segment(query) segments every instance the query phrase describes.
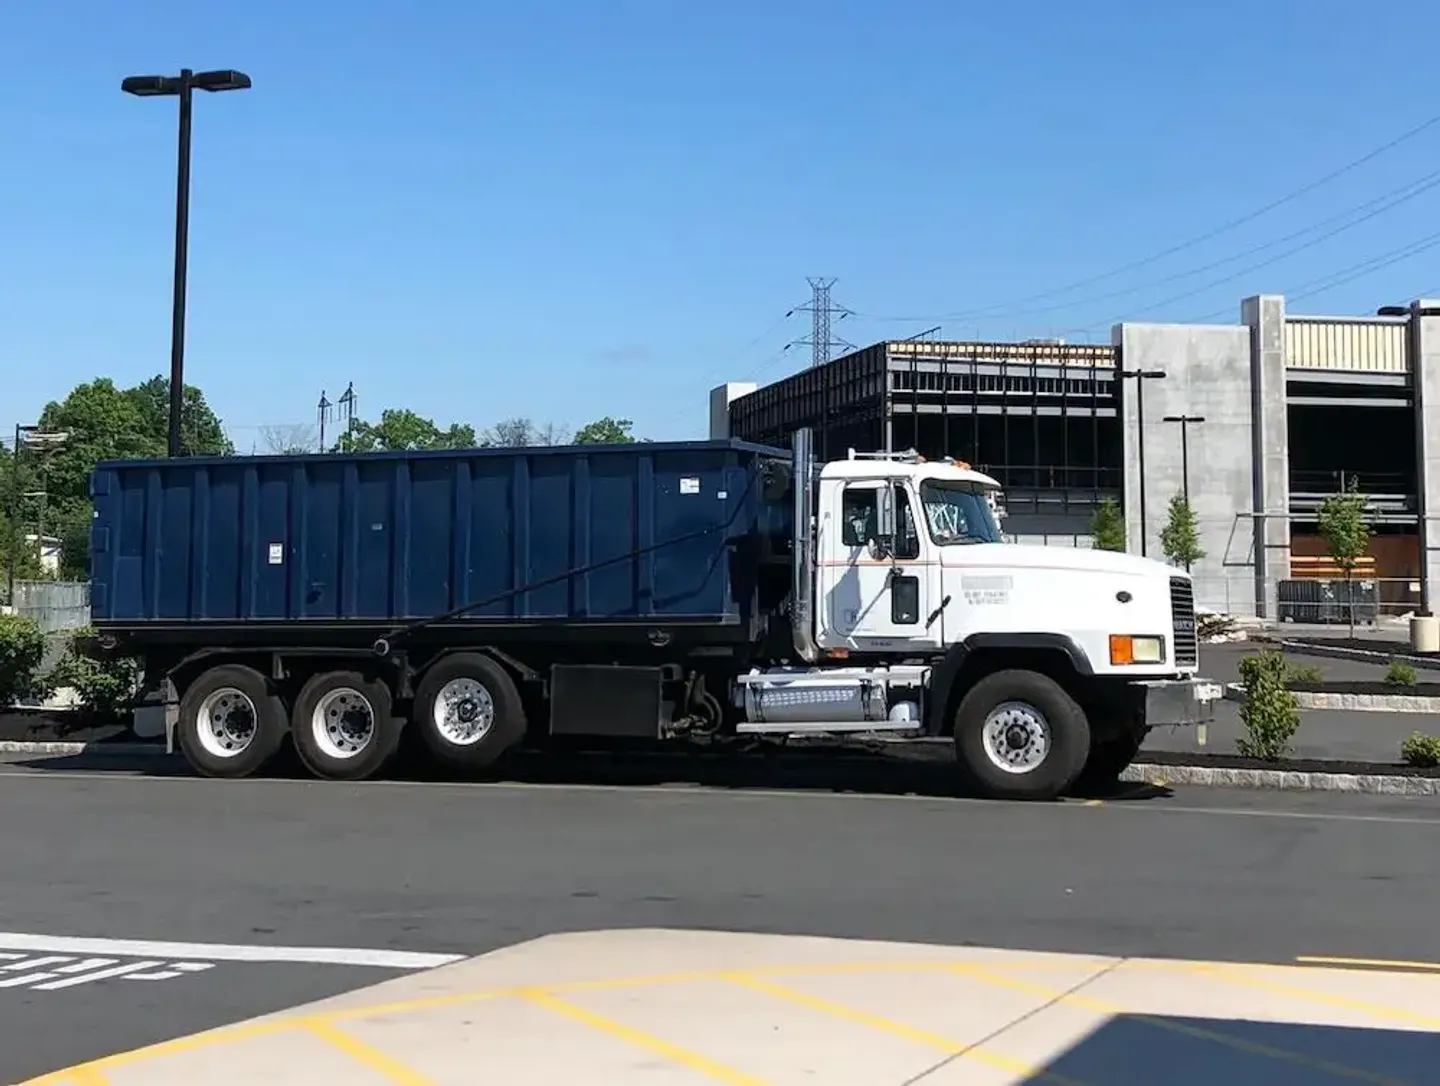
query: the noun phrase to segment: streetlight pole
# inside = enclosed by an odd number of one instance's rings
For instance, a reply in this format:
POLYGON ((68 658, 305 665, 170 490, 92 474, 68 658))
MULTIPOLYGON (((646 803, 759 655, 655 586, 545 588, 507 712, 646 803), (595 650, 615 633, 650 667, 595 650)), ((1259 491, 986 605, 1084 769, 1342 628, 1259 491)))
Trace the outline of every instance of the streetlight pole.
POLYGON ((249 89, 252 85, 249 75, 235 70, 219 70, 196 73, 189 69, 182 69, 178 76, 132 76, 122 80, 121 91, 140 97, 175 96, 179 105, 176 204, 168 426, 168 456, 181 456, 181 422, 184 393, 184 348, 188 259, 188 232, 193 90, 212 92, 249 89))
POLYGON ((1203 416, 1183 415, 1163 416, 1162 422, 1179 424, 1181 433, 1182 457, 1182 491, 1185 502, 1189 505, 1190 496, 1188 466, 1188 427, 1192 424, 1202 424, 1206 421, 1203 416))
POLYGON ((1167 376, 1166 371, 1158 370, 1133 369, 1120 371, 1119 376, 1123 379, 1132 379, 1136 380, 1137 410, 1137 454, 1139 478, 1139 507, 1141 556, 1146 556, 1148 552, 1148 533, 1146 499, 1144 413, 1143 387, 1146 380, 1162 379, 1167 376))

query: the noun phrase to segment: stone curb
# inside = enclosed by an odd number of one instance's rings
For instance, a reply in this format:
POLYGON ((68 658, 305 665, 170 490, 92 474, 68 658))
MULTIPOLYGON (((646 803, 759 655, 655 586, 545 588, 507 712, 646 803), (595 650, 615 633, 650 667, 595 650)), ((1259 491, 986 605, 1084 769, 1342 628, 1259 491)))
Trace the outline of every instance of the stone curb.
POLYGON ((165 756, 164 745, 151 743, 103 742, 96 743, 55 741, 0 741, 0 754, 17 754, 63 756, 87 755, 94 756, 99 755, 123 757, 150 756, 165 756))
POLYGON ((1343 793, 1394 796, 1440 796, 1440 778, 1377 774, 1352 774, 1170 765, 1134 763, 1121 774, 1121 781, 1158 786, 1181 785, 1246 789, 1336 792, 1343 793))
MULTIPOLYGON (((1297 707, 1302 710, 1327 710, 1336 711, 1440 714, 1440 696, 1418 695, 1358 694, 1292 691, 1297 707)), ((1237 682, 1225 686, 1225 699, 1239 703, 1245 703, 1245 688, 1237 682)))

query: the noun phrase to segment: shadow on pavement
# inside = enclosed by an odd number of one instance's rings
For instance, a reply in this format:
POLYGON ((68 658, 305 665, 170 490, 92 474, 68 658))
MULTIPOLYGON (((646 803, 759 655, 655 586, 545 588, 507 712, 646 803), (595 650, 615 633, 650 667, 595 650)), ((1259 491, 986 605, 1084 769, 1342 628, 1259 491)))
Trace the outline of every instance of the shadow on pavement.
POLYGON ((1120 1014, 1102 1025, 1024 1081, 1060 1081, 1108 1086, 1149 1086, 1162 1080, 1169 1086, 1212 1086, 1224 1082, 1270 1086, 1310 1086, 1347 1081, 1424 1084, 1435 1082, 1440 1074, 1440 1034, 1405 1030, 1353 1028, 1306 1024, 1120 1014))
MULTIPOLYGON (((958 776, 949 744, 877 744, 871 748, 839 744, 828 746, 811 742, 797 747, 761 743, 748 750, 727 747, 640 751, 631 749, 534 751, 518 752, 488 774, 476 775, 440 768, 408 742, 388 771, 385 779, 415 782, 476 781, 496 783, 625 787, 693 787, 957 798, 970 798, 958 776)), ((166 777, 193 776, 179 756, 36 757, 15 763, 33 769, 57 771, 108 771, 166 777)), ((1169 788, 1127 784, 1077 797, 1124 803, 1171 796, 1169 788)), ((264 776, 271 779, 305 779, 308 775, 288 745, 264 776)))

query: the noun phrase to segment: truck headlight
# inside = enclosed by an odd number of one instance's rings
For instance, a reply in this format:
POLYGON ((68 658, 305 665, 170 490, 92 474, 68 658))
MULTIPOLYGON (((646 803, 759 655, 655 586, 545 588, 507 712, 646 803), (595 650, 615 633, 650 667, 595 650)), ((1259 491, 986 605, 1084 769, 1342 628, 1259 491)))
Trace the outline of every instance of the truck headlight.
POLYGON ((1112 634, 1109 638, 1110 662, 1112 666, 1121 666, 1139 664, 1162 664, 1165 659, 1164 637, 1154 636, 1112 634))

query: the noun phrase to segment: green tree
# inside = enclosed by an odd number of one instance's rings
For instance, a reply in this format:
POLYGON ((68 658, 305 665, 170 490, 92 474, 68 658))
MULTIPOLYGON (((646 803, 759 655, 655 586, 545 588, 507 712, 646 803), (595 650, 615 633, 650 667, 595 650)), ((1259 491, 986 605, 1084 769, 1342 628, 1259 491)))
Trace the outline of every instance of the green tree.
POLYGON ((581 427, 575 434, 571 442, 578 445, 593 444, 629 444, 638 441, 632 432, 633 422, 629 419, 606 416, 581 427))
MULTIPOLYGON (((181 452, 187 456, 233 456, 236 450, 224 431, 221 421, 209 406, 201 390, 188 384, 184 387, 181 412, 181 452)), ((157 375, 142 384, 126 390, 124 394, 134 401, 141 414, 146 432, 161 439, 163 450, 168 451, 169 381, 167 377, 157 375)))
POLYGON ((1177 494, 1170 500, 1167 521, 1161 531, 1160 540, 1163 552, 1167 558, 1189 571, 1193 564, 1205 556, 1205 552, 1201 548, 1197 520, 1188 499, 1182 494, 1177 494))
POLYGON ((1357 481, 1352 477, 1340 492, 1327 496, 1320 504, 1317 516, 1319 531, 1325 541, 1330 556, 1344 573, 1347 587, 1347 608, 1350 638, 1354 637, 1355 617, 1354 613, 1353 572, 1359 559, 1368 553, 1370 538, 1370 526, 1366 518, 1367 499, 1359 491, 1357 481))
POLYGON ((1121 508, 1115 499, 1107 497, 1101 501, 1090 522, 1090 531, 1095 549, 1122 552, 1126 550, 1126 530, 1124 518, 1121 508))
POLYGON ((474 448, 479 444, 474 428, 468 424, 455 423, 443 429, 432 420, 407 409, 385 409, 377 422, 356 421, 337 441, 334 451, 359 453, 383 451, 403 451, 474 448))

